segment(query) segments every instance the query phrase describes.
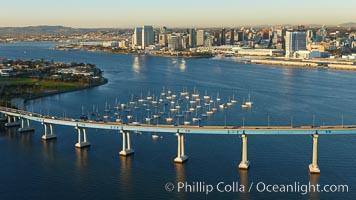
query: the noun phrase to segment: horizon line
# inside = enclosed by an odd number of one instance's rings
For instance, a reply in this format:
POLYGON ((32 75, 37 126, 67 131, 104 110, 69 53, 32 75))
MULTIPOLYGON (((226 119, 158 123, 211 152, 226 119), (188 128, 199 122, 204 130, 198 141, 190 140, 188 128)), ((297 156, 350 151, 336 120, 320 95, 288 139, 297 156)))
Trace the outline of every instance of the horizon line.
POLYGON ((61 25, 55 24, 57 25, 43 24, 34 25, 6 26, 1 26, 0 24, 0 28, 16 28, 37 27, 45 26, 50 27, 62 27, 80 29, 132 29, 146 25, 149 25, 155 27, 163 27, 163 26, 171 28, 200 28, 224 28, 245 27, 264 27, 285 26, 318 26, 323 25, 332 27, 336 27, 351 23, 353 26, 351 27, 356 27, 356 22, 344 22, 346 23, 334 24, 323 24, 319 23, 303 24, 288 24, 290 23, 282 24, 267 24, 251 25, 245 24, 247 25, 224 26, 188 26, 190 25, 184 26, 176 26, 162 25, 158 25, 144 24, 140 26, 129 26, 131 27, 126 26, 120 27, 87 27, 75 26, 61 25))

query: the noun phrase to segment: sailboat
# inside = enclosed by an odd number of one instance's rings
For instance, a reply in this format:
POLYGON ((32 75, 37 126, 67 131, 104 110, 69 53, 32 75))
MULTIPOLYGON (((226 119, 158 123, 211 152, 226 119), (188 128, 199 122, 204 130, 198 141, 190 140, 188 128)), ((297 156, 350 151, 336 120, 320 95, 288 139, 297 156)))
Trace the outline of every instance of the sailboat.
POLYGON ((207 101, 210 100, 210 96, 208 96, 207 91, 206 89, 205 94, 203 98, 205 98, 203 99, 207 101))
POLYGON ((121 123, 122 121, 121 116, 119 114, 116 119, 116 123, 117 122, 121 123))
POLYGON ((251 107, 253 105, 253 101, 252 103, 250 95, 249 93, 248 101, 245 102, 245 104, 249 107, 251 107))
POLYGON ((170 117, 170 113, 168 113, 168 117, 166 119, 167 124, 168 123, 172 123, 173 119, 173 118, 170 117))
POLYGON ((189 119, 188 114, 187 112, 184 117, 184 125, 190 125, 191 122, 187 119, 189 119))
POLYGON ((247 106, 244 98, 243 100, 243 104, 240 106, 243 108, 248 108, 248 104, 247 106))
POLYGON ((234 104, 237 103, 237 99, 236 101, 233 93, 233 96, 231 102, 232 103, 234 104))
POLYGON ((80 119, 84 120, 88 120, 88 116, 84 114, 84 108, 82 105, 82 116, 81 114, 80 119))
POLYGON ((210 108, 210 104, 209 107, 206 113, 208 117, 209 116, 213 114, 213 112, 210 108))
POLYGON ((198 118, 198 110, 196 110, 195 117, 192 118, 192 121, 195 122, 201 121, 201 118, 198 118))
POLYGON ((216 101, 219 102, 221 101, 221 98, 219 97, 219 93, 217 93, 216 101))
POLYGON ((141 124, 137 119, 137 114, 136 116, 136 120, 133 122, 131 123, 134 125, 140 125, 141 124))
POLYGON ((145 101, 142 96, 142 91, 141 94, 140 99, 138 99, 138 102, 143 103, 145 101))
POLYGON ((225 104, 227 104, 227 106, 232 106, 232 103, 230 99, 230 95, 229 97, 229 101, 225 104))
POLYGON ((188 93, 187 88, 183 88, 183 91, 181 92, 181 96, 188 96, 189 95, 189 91, 188 93))
POLYGON ((130 102, 130 105, 135 105, 134 97, 133 94, 132 94, 130 102))
POLYGON ((147 117, 145 119, 148 124, 150 124, 150 123, 152 119, 150 116, 149 112, 148 111, 147 117))
POLYGON ((153 100, 152 99, 152 96, 150 95, 150 91, 148 91, 148 96, 145 98, 149 101, 153 100))
POLYGON ((192 94, 192 98, 198 98, 199 96, 198 92, 196 91, 196 87, 194 87, 194 93, 192 94))

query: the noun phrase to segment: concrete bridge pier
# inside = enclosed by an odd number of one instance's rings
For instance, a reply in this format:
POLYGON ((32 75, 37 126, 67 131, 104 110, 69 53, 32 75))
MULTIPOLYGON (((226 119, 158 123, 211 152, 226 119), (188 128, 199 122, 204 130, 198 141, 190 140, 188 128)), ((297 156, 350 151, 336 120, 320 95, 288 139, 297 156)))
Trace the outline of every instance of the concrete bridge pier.
POLYGON ((43 123, 44 127, 44 135, 42 135, 42 139, 45 140, 55 139, 56 137, 56 136, 53 132, 53 125, 51 124, 43 123), (50 129, 49 134, 48 132, 48 125, 50 129))
POLYGON ((179 133, 179 131, 177 131, 177 135, 176 133, 178 140, 178 148, 177 152, 178 150, 177 156, 174 160, 175 163, 184 163, 187 159, 188 161, 188 156, 185 155, 184 148, 184 135, 183 133, 179 133))
POLYGON ((28 119, 26 119, 27 123, 27 125, 26 123, 27 127, 25 127, 25 119, 23 118, 21 118, 21 128, 18 128, 18 132, 22 133, 27 132, 32 132, 36 129, 30 127, 30 120, 28 119))
POLYGON ((7 115, 7 123, 5 123, 5 127, 11 127, 20 126, 20 125, 19 121, 18 121, 16 116, 13 116, 7 115), (12 118, 13 120, 10 119, 12 118))
POLYGON ((76 148, 82 148, 89 147, 91 144, 87 141, 87 137, 86 130, 85 128, 76 127, 76 128, 78 131, 78 141, 75 145, 76 148), (81 131, 83 131, 83 141, 81 135, 81 131))
POLYGON ((239 165, 239 169, 243 169, 246 170, 248 169, 250 165, 250 161, 248 161, 247 156, 247 136, 244 131, 242 135, 241 134, 242 144, 242 160, 239 165))
POLYGON ((130 138, 130 133, 129 131, 121 130, 120 131, 121 135, 122 133, 122 151, 119 152, 119 155, 122 156, 128 156, 134 153, 134 149, 131 149, 130 138))
POLYGON ((320 172, 319 166, 317 164, 317 152, 318 138, 319 136, 317 132, 311 136, 313 136, 313 149, 312 162, 309 166, 309 172, 312 174, 319 174, 320 172))

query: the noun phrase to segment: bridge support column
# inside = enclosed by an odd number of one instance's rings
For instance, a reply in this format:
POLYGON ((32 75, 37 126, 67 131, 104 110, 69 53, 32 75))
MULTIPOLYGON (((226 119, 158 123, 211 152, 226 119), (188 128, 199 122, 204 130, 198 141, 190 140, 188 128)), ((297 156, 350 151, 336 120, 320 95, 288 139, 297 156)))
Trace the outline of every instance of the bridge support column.
POLYGON ((26 119, 27 121, 27 127, 25 127, 25 119, 23 119, 22 117, 21 122, 21 128, 18 128, 18 132, 22 133, 27 132, 33 132, 34 130, 34 128, 31 128, 30 125, 30 120, 28 119, 26 119))
POLYGON ((239 165, 239 169, 246 169, 246 170, 248 169, 250 165, 250 161, 248 161, 247 156, 247 136, 244 132, 241 136, 242 142, 242 160, 239 165))
POLYGON ((13 116, 13 121, 12 123, 11 116, 9 115, 7 115, 7 121, 9 122, 5 123, 5 127, 11 127, 20 126, 20 125, 19 121, 18 121, 16 116, 13 116))
POLYGON ((78 143, 75 144, 75 147, 78 148, 83 148, 87 147, 91 145, 87 140, 86 129, 84 128, 76 127, 78 131, 78 143), (81 131, 83 131, 83 141, 81 135, 81 131))
POLYGON ((119 155, 122 156, 128 156, 134 153, 134 149, 131 149, 130 138, 130 133, 129 131, 121 130, 120 131, 121 135, 122 133, 122 151, 119 152, 119 155))
POLYGON ((188 156, 185 155, 184 148, 184 134, 178 132, 176 135, 177 135, 178 141, 178 147, 177 152, 178 150, 177 156, 174 160, 175 163, 182 163, 186 161, 187 159, 188 161, 188 156))
POLYGON ((316 173, 316 174, 320 173, 320 170, 317 164, 317 151, 318 139, 319 135, 316 133, 312 135, 313 137, 313 149, 312 162, 309 166, 309 172, 312 173, 316 173))
POLYGON ((42 135, 42 139, 45 140, 55 139, 56 137, 56 136, 53 132, 53 126, 54 125, 50 124, 43 123, 44 127, 44 135, 42 135), (50 129, 49 134, 48 132, 48 125, 50 129))

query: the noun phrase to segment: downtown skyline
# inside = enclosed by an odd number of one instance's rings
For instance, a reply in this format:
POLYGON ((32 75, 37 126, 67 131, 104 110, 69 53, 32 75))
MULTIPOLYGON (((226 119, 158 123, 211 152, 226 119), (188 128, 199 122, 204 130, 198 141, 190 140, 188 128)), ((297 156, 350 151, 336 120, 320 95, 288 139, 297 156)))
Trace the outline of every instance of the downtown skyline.
POLYGON ((35 0, 31 1, 17 0, 2 2, 2 7, 5 8, 0 14, 0 18, 7 20, 2 20, 1 27, 33 26, 40 25, 60 25, 81 28, 130 28, 147 24, 155 26, 186 27, 224 27, 247 26, 297 24, 315 24, 336 25, 349 22, 356 22, 356 13, 352 11, 356 5, 355 1, 350 0, 313 2, 305 0, 301 0, 297 2, 290 2, 276 0, 268 1, 259 0, 241 1, 204 1, 200 0, 194 1, 182 0, 174 3, 161 0, 146 1, 138 3, 134 3, 126 1, 103 0, 99 2, 91 2, 80 0, 74 2, 67 0, 60 1, 48 0, 35 0))

